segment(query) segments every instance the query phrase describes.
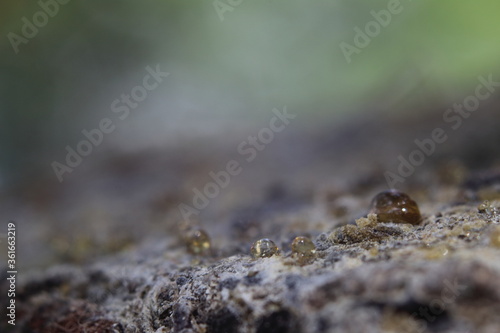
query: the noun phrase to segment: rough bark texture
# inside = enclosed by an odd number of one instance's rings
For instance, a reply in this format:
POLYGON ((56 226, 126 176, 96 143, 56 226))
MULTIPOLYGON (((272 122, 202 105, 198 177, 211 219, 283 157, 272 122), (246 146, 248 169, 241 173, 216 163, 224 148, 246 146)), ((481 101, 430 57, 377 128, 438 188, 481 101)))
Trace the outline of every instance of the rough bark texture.
MULTIPOLYGON (((144 216, 134 215, 132 221, 109 218, 108 236, 103 240, 87 240, 91 245, 78 245, 81 238, 73 235, 70 246, 64 247, 60 255, 69 263, 52 265, 47 269, 25 275, 18 285, 18 314, 15 332, 271 332, 446 332, 452 333, 498 332, 500 328, 500 247, 500 205, 499 196, 500 172, 495 167, 498 139, 497 127, 484 116, 469 125, 473 129, 482 126, 483 132, 473 139, 465 133, 448 132, 451 142, 436 149, 436 154, 401 185, 419 205, 424 219, 420 225, 377 223, 365 218, 373 195, 386 188, 383 171, 396 169, 392 164, 398 155, 411 151, 415 133, 404 134, 405 123, 361 123, 333 133, 322 132, 303 149, 296 146, 308 163, 289 168, 280 175, 281 186, 272 186, 262 195, 263 201, 238 210, 229 200, 214 202, 215 206, 232 208, 212 211, 210 218, 200 217, 199 223, 212 237, 212 252, 204 256, 193 256, 187 252, 180 236, 174 231, 178 221, 173 212, 177 203, 189 198, 190 186, 175 191, 173 186, 162 196, 155 196, 155 206, 141 204, 123 210, 129 214, 138 206, 156 214, 144 216), (317 247, 317 259, 301 266, 290 254, 290 244, 294 236, 311 236, 317 247), (249 255, 250 243, 262 237, 272 238, 282 251, 280 256, 253 260, 249 255), (136 230, 148 229, 136 240, 132 236, 136 230), (487 199, 491 200, 491 206, 477 207, 487 199), (140 219, 157 221, 150 227, 140 219), (127 241, 116 243, 122 234, 127 241), (449 156, 455 157, 457 162, 446 161, 449 156), (385 165, 380 160, 392 161, 385 165), (379 161, 372 159, 378 153, 379 161)), ((223 164, 209 163, 204 168, 185 171, 187 165, 178 162, 167 164, 178 173, 205 174, 223 164)), ((265 160, 276 160, 288 142, 272 147, 265 160)), ((424 120, 419 126, 432 130, 434 124, 442 125, 439 120, 424 120)), ((259 171, 267 184, 275 184, 276 175, 259 171)), ((245 191, 227 189, 233 193, 225 198, 244 195, 245 191)), ((240 181, 251 185, 252 173, 240 181)), ((88 220, 95 220, 98 214, 91 214, 88 220)), ((143 156, 137 164, 148 163, 143 156)))

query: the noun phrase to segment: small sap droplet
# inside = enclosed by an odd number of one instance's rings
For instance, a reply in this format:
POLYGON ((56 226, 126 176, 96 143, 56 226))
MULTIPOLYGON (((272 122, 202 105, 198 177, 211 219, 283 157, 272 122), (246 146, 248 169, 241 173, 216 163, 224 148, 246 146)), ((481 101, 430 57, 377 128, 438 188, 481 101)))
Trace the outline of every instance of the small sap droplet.
POLYGON ((204 230, 200 229, 194 229, 186 232, 185 236, 185 240, 187 248, 190 253, 198 255, 199 254, 203 254, 209 251, 211 246, 210 239, 208 235, 204 230))
POLYGON ((252 245, 251 249, 251 253, 254 258, 264 258, 279 254, 279 250, 275 243, 272 240, 268 239, 262 239, 257 241, 252 245))
POLYGON ((428 259, 433 260, 438 260, 443 258, 449 255, 450 251, 449 247, 443 244, 433 246, 428 249, 426 255, 424 256, 428 259))
POLYGON ((407 194, 396 190, 387 190, 376 195, 372 202, 370 213, 377 215, 378 222, 410 223, 415 225, 420 223, 422 219, 418 206, 407 194))
POLYGON ((379 249, 376 247, 372 247, 369 251, 370 255, 375 256, 377 256, 379 253, 379 249))
POLYGON ((299 236, 294 239, 292 243, 292 254, 296 256, 301 261, 306 261, 310 260, 314 258, 316 253, 316 247, 310 239, 306 237, 299 236))
POLYGON ((495 213, 495 207, 489 202, 491 201, 486 200, 478 206, 478 212, 481 213, 485 213, 490 215, 495 213))
POLYGON ((493 247, 500 248, 500 227, 496 227, 490 234, 490 245, 493 247))

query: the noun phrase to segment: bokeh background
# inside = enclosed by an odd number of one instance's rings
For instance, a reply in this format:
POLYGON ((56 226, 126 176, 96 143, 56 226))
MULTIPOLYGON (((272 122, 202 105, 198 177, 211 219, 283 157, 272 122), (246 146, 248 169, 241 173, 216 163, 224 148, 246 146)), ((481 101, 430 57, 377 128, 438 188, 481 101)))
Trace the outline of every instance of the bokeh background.
MULTIPOLYGON (((34 14, 42 9, 36 1, 2 2, 0 9, 0 179, 3 219, 20 223, 20 262, 28 268, 48 265, 56 261, 80 261, 91 247, 94 256, 138 243, 147 234, 169 233, 164 221, 174 216, 178 203, 190 200, 192 188, 206 183, 208 171, 221 170, 228 159, 236 156, 236 145, 268 124, 272 109, 285 107, 298 118, 227 190, 203 213, 211 220, 225 219, 228 212, 244 205, 262 203, 268 194, 282 196, 284 184, 306 194, 305 184, 324 182, 320 176, 357 165, 360 169, 381 163, 388 155, 392 164, 400 151, 387 155, 394 142, 409 147, 415 137, 428 135, 448 107, 473 92, 479 75, 500 77, 499 1, 401 1, 402 13, 392 16, 391 23, 348 63, 340 47, 341 42, 354 44, 355 26, 363 29, 373 18, 370 12, 387 9, 389 1, 244 1, 232 7, 220 17, 212 1, 73 1, 59 5, 57 14, 15 53, 7 34, 21 34, 24 16, 31 22, 34 14), (66 174, 63 183, 58 182, 50 163, 65 160, 67 145, 74 147, 83 137, 80 131, 96 128, 103 117, 116 118, 111 109, 111 102, 142 82, 147 65, 171 73, 124 121, 115 121, 116 129, 70 174, 66 174), (376 140, 393 131, 407 134, 408 140, 376 140), (363 147, 365 162, 359 163, 358 147, 363 147)), ((481 124, 471 123, 446 144, 455 147, 465 137, 480 142, 464 154, 473 167, 486 167, 498 159, 478 150, 477 146, 496 142, 497 105, 493 97, 481 124)), ((451 150, 442 156, 459 158, 461 149, 451 150)))

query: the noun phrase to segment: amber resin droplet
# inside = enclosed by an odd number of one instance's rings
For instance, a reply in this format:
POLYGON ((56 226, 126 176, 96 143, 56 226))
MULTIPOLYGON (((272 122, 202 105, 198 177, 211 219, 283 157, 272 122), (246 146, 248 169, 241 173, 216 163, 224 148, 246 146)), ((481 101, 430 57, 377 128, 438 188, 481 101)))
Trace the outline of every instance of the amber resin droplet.
POLYGON ((436 245, 428 248, 425 257, 430 260, 439 260, 444 258, 450 254, 450 248, 444 244, 439 244, 441 245, 436 245))
POLYGON ((299 236, 294 239, 292 243, 292 254, 296 256, 300 261, 308 261, 314 258, 316 253, 316 247, 310 239, 306 237, 299 236))
POLYGON ((498 248, 500 248, 500 227, 497 227, 491 232, 490 237, 490 242, 491 246, 498 248))
POLYGON ((396 190, 387 190, 376 195, 372 202, 370 213, 377 214, 377 218, 378 222, 383 222, 406 223, 413 224, 415 225, 420 223, 422 219, 418 206, 407 194, 396 190))
POLYGON ((254 258, 264 258, 279 254, 279 250, 275 243, 272 240, 268 239, 262 239, 257 241, 252 245, 251 249, 251 253, 254 258))
POLYGON ((495 211, 495 207, 491 205, 490 201, 486 200, 478 206, 478 212, 481 213, 485 213, 490 215, 494 213, 495 211))
POLYGON ((185 240, 188 251, 193 254, 202 254, 206 253, 210 250, 211 244, 210 239, 208 235, 204 230, 200 229, 194 229, 186 232, 185 236, 185 240))

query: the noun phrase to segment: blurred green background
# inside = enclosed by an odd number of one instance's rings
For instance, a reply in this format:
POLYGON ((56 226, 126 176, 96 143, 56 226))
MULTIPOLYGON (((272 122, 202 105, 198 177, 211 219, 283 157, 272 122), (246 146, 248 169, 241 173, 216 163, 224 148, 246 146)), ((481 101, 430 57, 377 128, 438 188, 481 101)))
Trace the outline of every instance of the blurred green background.
POLYGON ((81 130, 96 127, 100 119, 111 116, 110 103, 142 81, 145 67, 158 65, 170 75, 105 141, 122 149, 160 144, 164 141, 174 145, 179 137, 236 130, 243 124, 252 124, 268 118, 271 108, 285 105, 295 113, 301 113, 302 123, 314 124, 365 112, 423 112, 434 106, 453 102, 475 87, 478 76, 499 72, 500 2, 486 0, 470 2, 446 0, 438 1, 401 1, 402 12, 392 17, 392 22, 348 63, 339 46, 342 41, 353 45, 355 27, 363 28, 373 17, 369 12, 387 9, 388 1, 244 1, 224 13, 222 22, 212 1, 72 1, 60 6, 57 13, 16 53, 7 36, 10 32, 20 35, 24 17, 31 21, 34 14, 42 9, 36 1, 3 2, 0 6, 0 29, 2 37, 0 44, 0 123, 1 183, 5 186, 24 178, 52 172, 51 161, 64 159, 66 145, 74 146, 81 138, 81 130))

